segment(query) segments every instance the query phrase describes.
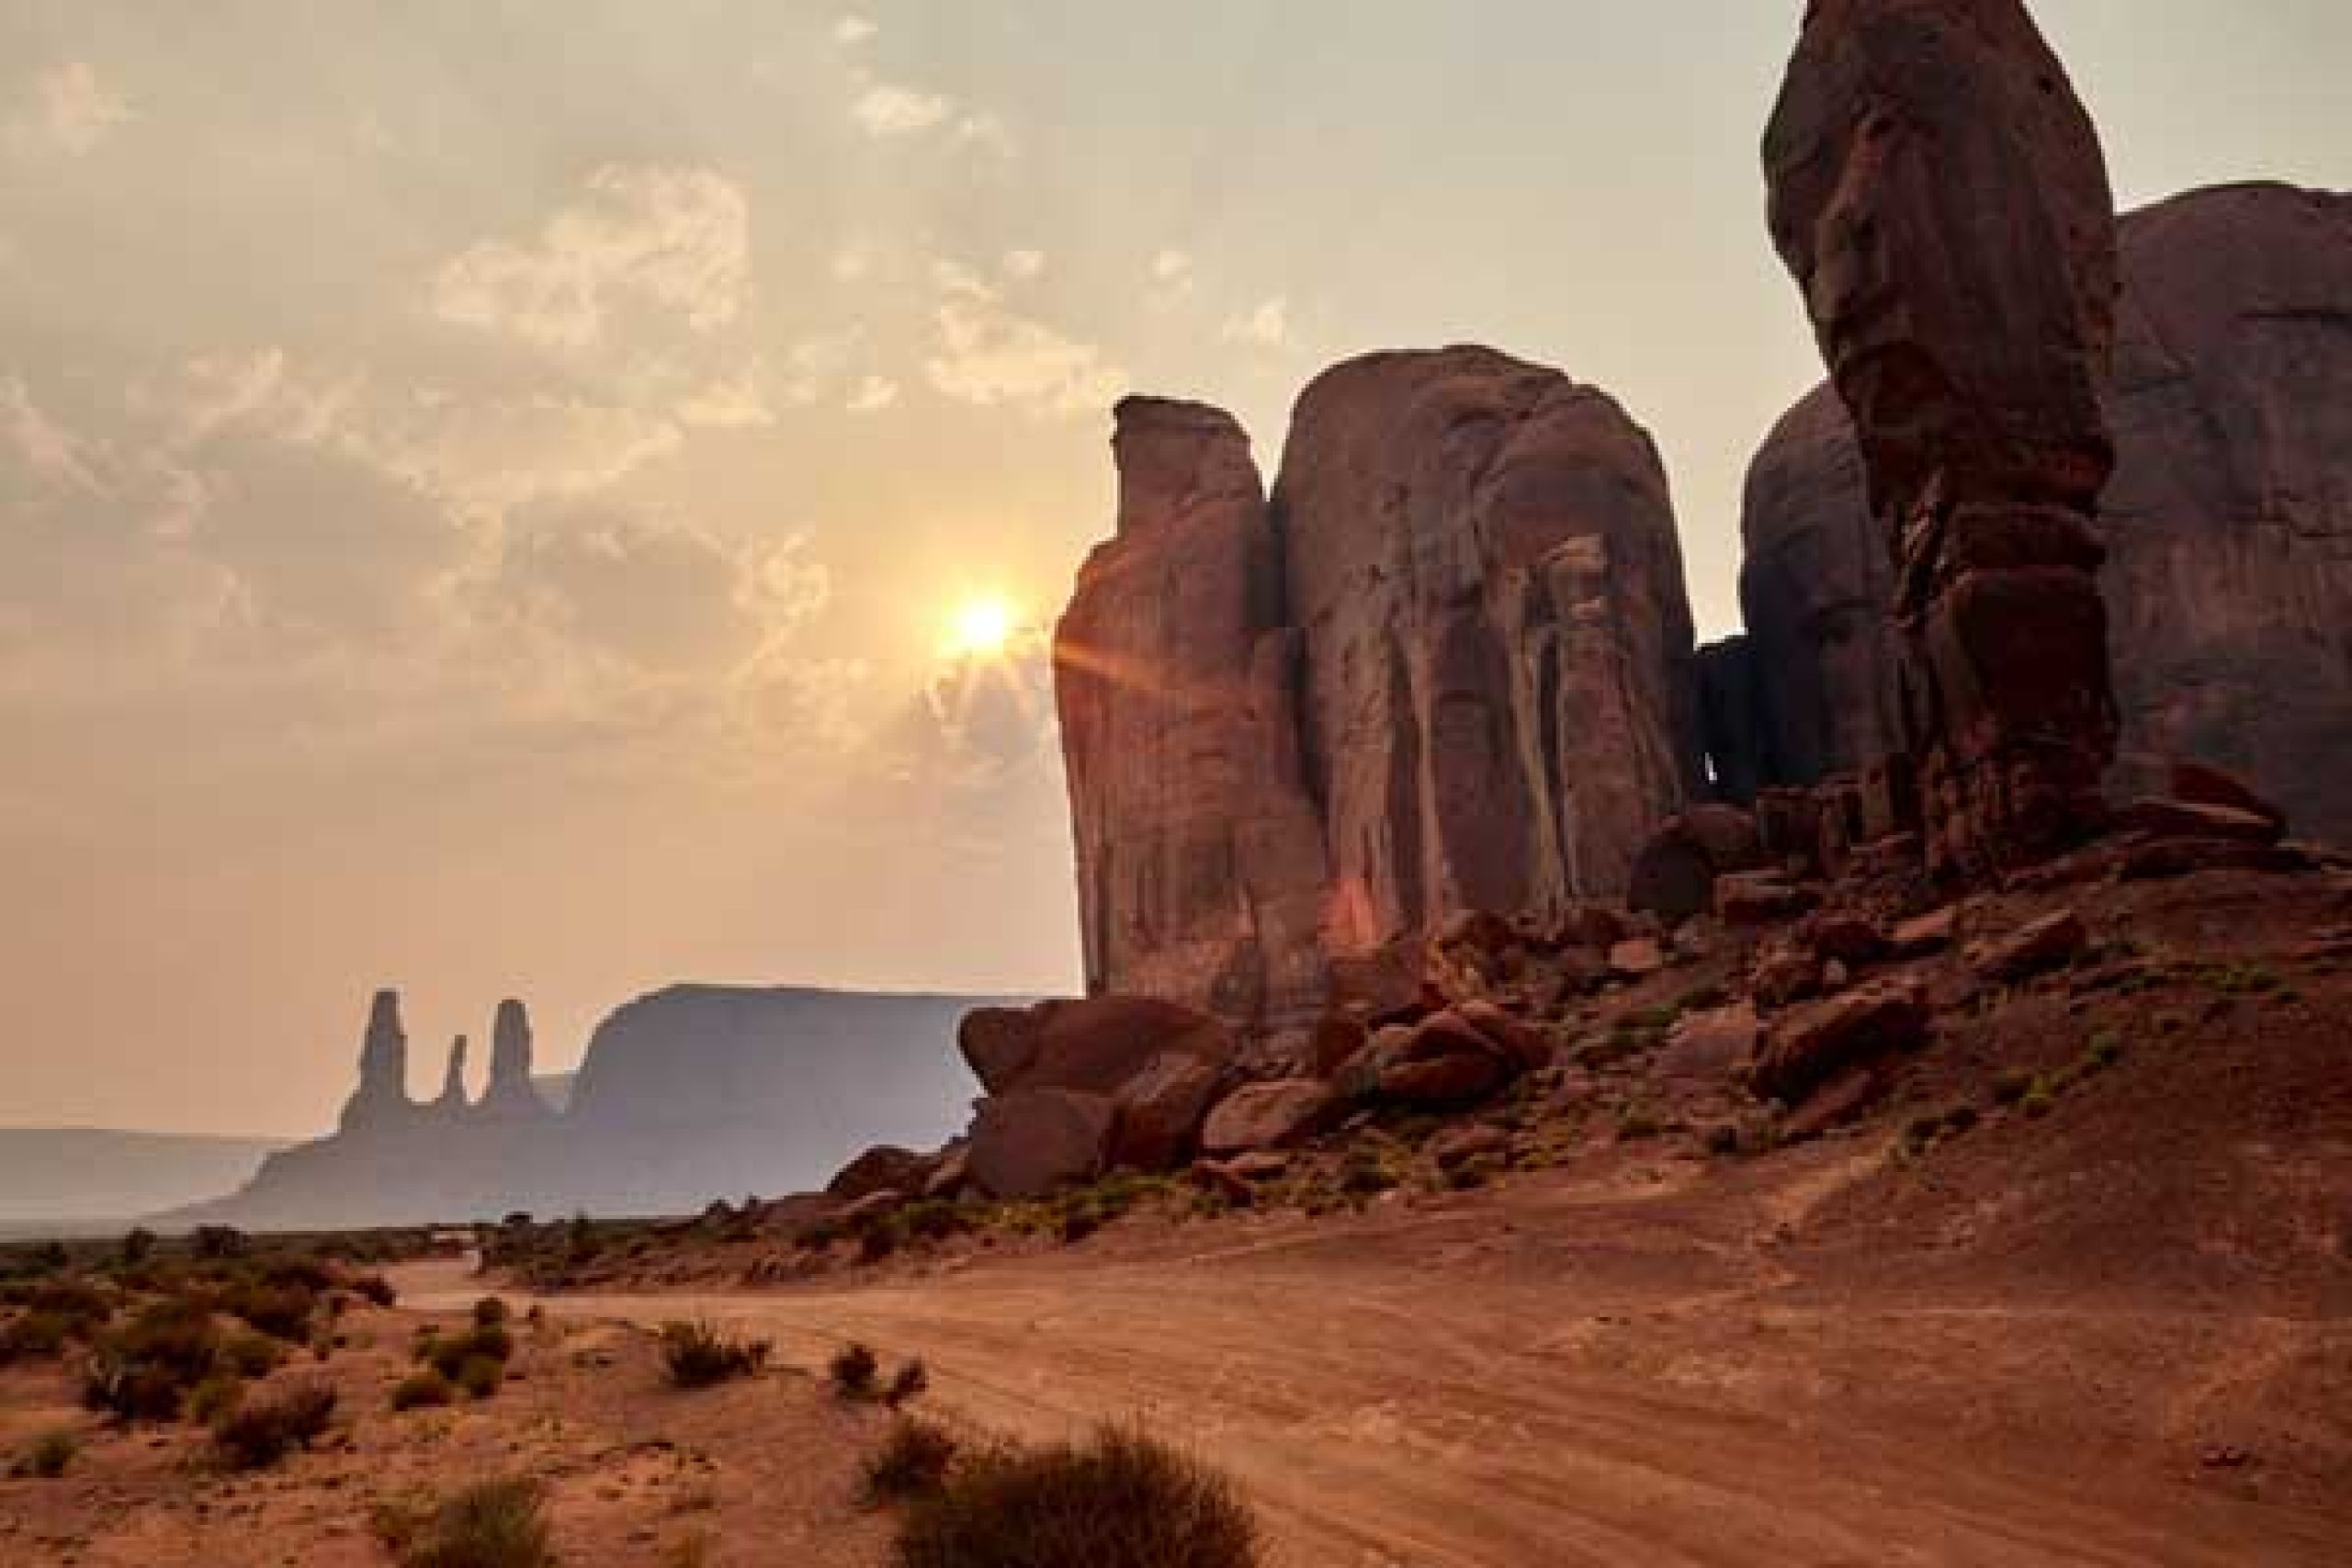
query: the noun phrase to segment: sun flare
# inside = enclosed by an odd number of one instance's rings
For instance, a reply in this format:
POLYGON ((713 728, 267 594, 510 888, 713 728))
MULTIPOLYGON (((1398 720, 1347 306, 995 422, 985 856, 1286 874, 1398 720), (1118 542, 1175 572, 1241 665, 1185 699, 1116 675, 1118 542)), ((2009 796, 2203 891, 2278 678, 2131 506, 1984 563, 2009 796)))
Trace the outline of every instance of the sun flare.
POLYGON ((1021 626, 1016 608, 1002 596, 986 595, 969 598, 956 604, 949 614, 943 639, 944 651, 954 657, 996 657, 1003 654, 1021 626))

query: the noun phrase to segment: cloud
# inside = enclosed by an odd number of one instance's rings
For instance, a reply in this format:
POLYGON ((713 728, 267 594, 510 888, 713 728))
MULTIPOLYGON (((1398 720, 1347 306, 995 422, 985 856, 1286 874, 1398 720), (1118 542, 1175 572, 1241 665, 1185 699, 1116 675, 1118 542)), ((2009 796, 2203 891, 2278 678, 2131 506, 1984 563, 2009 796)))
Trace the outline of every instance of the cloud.
POLYGON ((844 15, 836 21, 831 30, 831 36, 836 43, 845 48, 855 48, 872 39, 879 31, 879 25, 865 17, 855 15, 844 15))
POLYGON ((0 434, 30 472, 52 487, 71 489, 91 494, 99 493, 103 488, 90 463, 84 441, 35 405, 22 378, 12 376, 0 379, 0 434))
POLYGON ((101 79, 90 64, 76 60, 43 71, 34 81, 32 99, 10 123, 11 140, 23 148, 45 147, 76 156, 87 153, 135 116, 127 100, 101 79))
POLYGON ((930 130, 944 122, 955 109, 954 101, 947 96, 877 81, 865 86, 852 105, 852 116, 867 133, 878 137, 899 137, 930 130))
POLYGON ((1001 157, 1011 158, 1017 151, 1017 145, 1010 130, 1000 116, 990 112, 978 112, 965 115, 955 127, 955 140, 960 144, 968 145, 1001 157))
POLYGON ((1192 294, 1194 288, 1194 261, 1188 253, 1171 248, 1160 250, 1153 258, 1148 268, 1150 285, 1146 298, 1154 310, 1170 310, 1192 294))
POLYGON ((746 428, 774 425, 776 417, 749 372, 733 377, 714 379, 679 401, 674 412, 679 421, 686 425, 717 428, 746 428))
POLYGON ((934 313, 935 346, 924 367, 933 388, 954 400, 979 406, 1013 406, 1036 414, 1067 415, 1106 409, 1127 387, 1126 372, 1106 362, 1101 349, 1006 307, 994 292, 955 264, 944 264, 936 272, 944 290, 934 313))
POLYGON ((899 400, 899 389, 896 382, 878 375, 868 374, 862 379, 845 405, 846 412, 854 414, 873 413, 888 409, 899 400))
POLYGON ((1042 251, 1032 249, 1015 249, 1006 253, 1001 262, 1001 270, 1006 277, 1017 280, 1033 279, 1042 274, 1046 265, 1046 257, 1042 251))
POLYGON ((1275 348, 1287 345, 1290 341, 1287 299, 1276 296, 1262 302, 1250 311, 1228 320, 1221 330, 1220 336, 1226 341, 1240 343, 1261 348, 1275 348))
POLYGON ((577 350, 601 342, 614 312, 627 305, 673 314, 696 332, 707 332, 736 320, 746 302, 750 267, 748 203, 738 186, 711 170, 609 164, 591 175, 579 200, 550 216, 531 243, 485 240, 447 262, 435 278, 432 308, 445 321, 509 333, 543 347, 577 350))

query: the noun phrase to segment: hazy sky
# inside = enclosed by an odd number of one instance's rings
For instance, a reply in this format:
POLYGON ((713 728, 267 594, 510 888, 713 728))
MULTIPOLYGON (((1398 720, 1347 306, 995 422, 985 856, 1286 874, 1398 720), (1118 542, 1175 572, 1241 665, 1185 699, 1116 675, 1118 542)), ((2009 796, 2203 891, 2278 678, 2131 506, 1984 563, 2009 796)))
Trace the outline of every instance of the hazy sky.
MULTIPOLYGON (((1756 144, 1803 6, 1795 0, 877 0, 848 9, 763 0, 0 2, 0 1121, 297 1133, 322 1126, 347 1087, 368 990, 402 987, 423 1090, 451 1032, 483 1034, 501 995, 534 1004, 544 1063, 567 1066, 610 1006, 672 979, 1042 990, 1074 983, 1077 947, 1057 766, 1034 664, 961 681, 938 647, 958 601, 998 592, 1047 619, 1111 513, 1107 404, 1129 387, 1208 398, 1242 415, 1271 473, 1290 396, 1322 364, 1372 347, 1484 340, 1610 388, 1656 435, 1670 465, 1701 627, 1734 626, 1737 483, 1762 430, 1819 373, 1795 298, 1765 240, 1756 144)), ((2043 0, 2036 8, 2098 118, 2126 204, 2230 177, 2352 185, 2352 7, 2338 0, 2043 0)))

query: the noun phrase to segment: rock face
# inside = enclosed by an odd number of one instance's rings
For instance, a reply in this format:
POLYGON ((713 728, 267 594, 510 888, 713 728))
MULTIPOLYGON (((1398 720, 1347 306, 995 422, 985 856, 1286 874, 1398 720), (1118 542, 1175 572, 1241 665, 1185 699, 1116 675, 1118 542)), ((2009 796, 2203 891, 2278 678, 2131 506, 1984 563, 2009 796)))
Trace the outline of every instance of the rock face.
POLYGON ((1196 404, 1131 398, 1116 411, 1119 532, 1089 559, 1056 637, 1056 677, 1073 814, 1089 992, 1157 996, 1211 1010, 1255 1035, 1313 1024, 1333 966, 1470 909, 1554 915, 1581 897, 1622 891, 1644 834, 1696 784, 1697 715, 1690 626, 1667 482, 1650 440, 1605 394, 1485 348, 1369 355, 1327 371, 1300 397, 1271 504, 1231 417, 1196 404))
POLYGON ((443 1113, 462 1112, 468 1106, 465 1079, 469 1041, 465 1035, 459 1034, 453 1042, 445 1070, 443 1089, 433 1109, 443 1113))
POLYGON ((2046 855, 2102 821, 2101 778, 2113 752, 2117 722, 2097 572, 2104 553, 2092 519, 2113 459, 2100 398, 2114 339, 2118 264, 2110 192, 2095 130, 2019 0, 1814 0, 1763 144, 1773 242, 1801 286, 1838 393, 1854 421, 1877 525, 1895 554, 1894 617, 1906 649, 1899 688, 1905 741, 1918 766, 1931 867, 1964 874, 2046 855))
POLYGON ((1088 990, 1170 997, 1251 1024, 1295 1021, 1319 1005, 1322 984, 1319 934, 1326 875, 1320 823, 1299 779, 1294 705, 1298 640, 1284 620, 1281 558, 1246 433, 1227 413, 1197 404, 1132 397, 1117 405, 1113 447, 1120 479, 1117 533, 1087 561, 1055 637, 1056 690, 1072 808, 1088 990))
POLYGON ((490 1078, 478 1110, 484 1115, 501 1119, 537 1119, 550 1115, 549 1109, 532 1083, 533 1038, 526 1010, 521 1000, 507 998, 499 1004, 494 1016, 490 1078))
MULTIPOLYGON (((2100 507, 2109 558, 2102 576, 2121 726, 2122 794, 2143 793, 2165 759, 2188 755, 2226 764, 2283 807, 2298 831, 2352 841, 2352 197, 2266 184, 2201 189, 2126 216, 2120 224, 2123 296, 2115 367, 2105 394, 2118 464, 2100 507)), ((1899 649, 1891 622, 1894 566, 1870 515, 1860 457, 1842 406, 1826 384, 1785 416, 1756 458, 1747 483, 1743 583, 1763 783, 1807 785, 1901 746, 1895 712, 1899 649)), ((1739 750, 1727 727, 1710 727, 1710 750, 1739 750)))
POLYGON ((413 1110, 406 1092, 407 1039, 401 1021, 398 991, 384 988, 374 995, 363 1037, 356 1090, 341 1113, 340 1127, 351 1131, 397 1121, 413 1110))
POLYGON ((1462 910, 1555 912, 1581 896, 1621 891, 1646 829, 1677 807, 1690 786, 1696 724, 1690 627, 1671 506, 1657 454, 1647 436, 1605 393, 1487 349, 1464 348, 1361 357, 1325 372, 1299 398, 1272 504, 1283 542, 1291 615, 1303 633, 1305 748, 1311 792, 1323 803, 1336 900, 1333 942, 1357 953, 1462 910))

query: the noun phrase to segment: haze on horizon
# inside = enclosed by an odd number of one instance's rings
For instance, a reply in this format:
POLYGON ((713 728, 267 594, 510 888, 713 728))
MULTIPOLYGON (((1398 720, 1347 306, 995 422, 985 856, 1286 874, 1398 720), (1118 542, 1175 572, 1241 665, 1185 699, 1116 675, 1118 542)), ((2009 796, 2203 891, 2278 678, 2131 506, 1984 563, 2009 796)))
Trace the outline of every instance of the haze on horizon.
MULTIPOLYGON (((1036 635, 1113 513, 1107 405, 1130 388, 1207 399, 1242 417, 1271 475, 1290 398, 1323 365, 1370 348, 1484 341, 1606 387, 1655 434, 1669 465, 1702 634, 1735 627, 1738 485, 1769 423, 1820 374, 1796 298, 1766 241, 1756 150, 1800 5, 1202 1, 1181 16, 1102 3, 402 5, 16 0, 0 20, 0 858, 14 873, 0 962, 0 1122, 302 1134, 323 1127, 346 1089, 368 991, 401 987, 420 1078, 506 994, 533 1004, 544 1071, 571 1066, 597 1017, 634 994, 681 978, 942 990, 1062 990, 1077 981, 1069 835, 1036 635)), ((2352 185, 2352 10, 2333 0, 2038 0, 2034 8, 2100 123, 2121 205, 2243 177, 2352 185)))

